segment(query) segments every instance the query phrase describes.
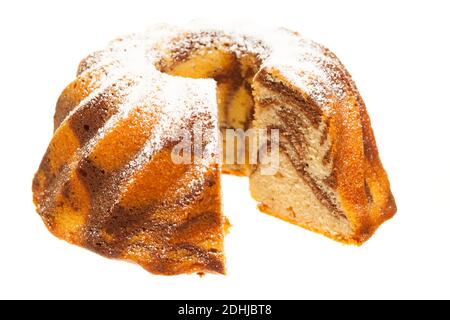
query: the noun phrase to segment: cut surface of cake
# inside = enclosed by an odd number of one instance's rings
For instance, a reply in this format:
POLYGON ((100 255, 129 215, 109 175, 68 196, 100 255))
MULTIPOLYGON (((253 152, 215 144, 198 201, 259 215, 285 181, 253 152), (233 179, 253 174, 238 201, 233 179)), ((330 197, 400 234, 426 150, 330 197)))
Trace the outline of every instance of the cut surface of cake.
MULTIPOLYGON (((249 176, 251 193, 262 211, 345 243, 360 244, 367 240, 381 223, 390 218, 397 211, 386 174, 381 164, 366 108, 349 74, 334 54, 322 46, 287 29, 253 30, 231 30, 193 25, 178 27, 158 25, 143 33, 119 38, 106 48, 87 57, 80 64, 77 77, 62 93, 57 103, 54 121, 55 129, 53 137, 33 181, 33 197, 38 211, 49 230, 58 237, 108 257, 134 261, 153 273, 166 275, 199 272, 225 273, 223 238, 227 227, 227 221, 222 212, 220 174, 224 172, 249 176), (229 130, 277 130, 277 145, 258 155, 256 162, 252 162, 247 139, 241 146, 225 132, 229 130), (173 151, 187 138, 193 143, 200 137, 200 154, 189 146, 189 161, 176 162, 173 151), (273 156, 278 160, 276 170, 265 170, 274 163, 265 160, 273 156), (243 151, 245 161, 237 162, 235 155, 243 151), (229 162, 229 151, 233 151, 233 161, 229 162)), ((258 148, 270 143, 258 137, 258 148)))

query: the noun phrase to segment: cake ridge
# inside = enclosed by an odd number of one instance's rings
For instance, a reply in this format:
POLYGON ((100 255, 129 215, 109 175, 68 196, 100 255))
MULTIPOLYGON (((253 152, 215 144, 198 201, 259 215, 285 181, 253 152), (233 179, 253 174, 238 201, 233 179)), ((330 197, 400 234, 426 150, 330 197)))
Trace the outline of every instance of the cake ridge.
POLYGON ((251 192, 263 211, 345 243, 360 244, 367 240, 380 224, 392 216, 396 210, 388 179, 381 163, 365 105, 348 71, 331 51, 293 31, 282 28, 222 27, 194 23, 180 26, 157 25, 147 31, 117 38, 104 49, 93 53, 79 63, 76 80, 65 89, 58 101, 54 118, 55 132, 33 182, 34 201, 49 230, 59 237, 108 257, 130 260, 157 274, 174 274, 196 272, 225 273, 223 239, 227 225, 221 206, 221 170, 249 175, 251 192), (275 175, 264 175, 264 158, 275 150, 259 157, 257 163, 233 164, 221 163, 220 129, 261 130, 274 129, 280 132, 280 161, 275 175), (186 138, 189 143, 201 137, 201 154, 194 154, 189 163, 174 161, 174 151, 186 138))
MULTIPOLYGON (((76 152, 68 161, 59 174, 61 179, 56 180, 57 184, 55 186, 51 185, 47 186, 47 190, 50 190, 50 194, 56 195, 58 191, 62 189, 69 178, 71 173, 76 169, 78 162, 82 159, 87 157, 93 149, 98 141, 101 140, 104 135, 108 130, 112 129, 117 122, 124 117, 136 106, 136 102, 145 98, 139 95, 135 95, 134 100, 128 101, 123 101, 118 104, 119 107, 115 114, 111 116, 99 130, 82 146, 76 152)), ((129 82, 128 77, 122 78, 120 75, 114 82, 119 89, 121 84, 123 84, 125 90, 121 92, 121 96, 117 98, 120 100, 128 97, 128 93, 132 92, 136 85, 129 82)), ((88 103, 90 103, 94 97, 96 97, 106 90, 111 87, 112 83, 107 83, 104 88, 100 88, 93 92, 93 96, 89 99, 86 99, 80 103, 63 122, 67 122, 74 113, 88 103)), ((52 207, 52 203, 56 200, 52 197, 49 197, 50 203, 46 204, 49 208, 45 206, 40 209, 44 211, 52 207)), ((144 83, 139 84, 144 86, 144 83)), ((54 135, 58 134, 56 131, 54 135)))

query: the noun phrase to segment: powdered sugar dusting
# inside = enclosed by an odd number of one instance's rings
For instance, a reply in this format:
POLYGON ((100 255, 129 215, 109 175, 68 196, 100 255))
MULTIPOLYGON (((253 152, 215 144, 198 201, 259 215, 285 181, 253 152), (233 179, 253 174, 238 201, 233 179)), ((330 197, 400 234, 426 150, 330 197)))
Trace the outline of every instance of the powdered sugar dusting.
MULTIPOLYGON (((336 57, 330 54, 324 47, 289 30, 278 28, 255 27, 247 25, 229 26, 216 26, 210 22, 197 22, 177 27, 163 24, 159 24, 152 27, 145 32, 126 36, 116 39, 105 49, 86 62, 92 64, 91 68, 113 64, 137 74, 144 70, 156 73, 160 73, 155 67, 162 58, 174 52, 180 55, 186 54, 193 50, 200 48, 216 47, 233 52, 238 57, 245 53, 249 53, 258 57, 262 62, 261 69, 268 71, 277 70, 284 80, 300 89, 326 113, 332 112, 332 101, 343 100, 348 91, 345 84, 342 80, 342 66, 336 57)), ((176 81, 172 78, 166 81, 176 81)))
MULTIPOLYGON (((347 91, 342 79, 341 63, 323 47, 291 31, 280 28, 258 28, 246 26, 216 27, 210 23, 193 23, 179 27, 161 24, 154 26, 145 32, 121 37, 111 42, 107 48, 84 60, 79 74, 94 70, 103 70, 104 76, 99 77, 100 86, 81 102, 80 107, 124 76, 136 85, 127 88, 118 88, 119 93, 126 97, 117 114, 113 116, 84 149, 86 156, 92 147, 106 132, 112 128, 118 119, 126 115, 139 102, 151 101, 151 105, 160 107, 159 118, 150 138, 141 150, 126 166, 122 174, 132 177, 132 173, 140 170, 168 142, 176 140, 190 119, 197 118, 209 123, 210 129, 205 138, 207 142, 205 155, 209 155, 196 165, 199 171, 205 172, 213 163, 217 163, 218 147, 217 112, 214 81, 206 79, 190 79, 165 75, 158 70, 158 64, 173 53, 182 55, 199 48, 219 48, 233 52, 238 58, 244 54, 251 54, 257 57, 261 63, 261 68, 268 72, 277 81, 286 81, 300 90, 321 108, 325 114, 332 112, 333 108, 332 103, 344 99, 347 91)), ((129 184, 134 181, 130 177, 129 184)))
MULTIPOLYGON (((195 131, 195 125, 191 128, 185 126, 193 118, 197 119, 201 122, 208 121, 210 127, 203 132, 192 132, 193 135, 198 134, 203 134, 202 138, 206 141, 205 152, 206 157, 202 157, 200 165, 196 164, 196 173, 205 173, 212 164, 217 163, 218 138, 213 136, 218 134, 217 121, 217 110, 215 92, 215 85, 213 81, 208 79, 195 80, 176 77, 174 78, 164 74, 161 80, 161 89, 158 104, 162 106, 159 116, 159 120, 153 130, 151 137, 144 146, 138 155, 131 161, 127 165, 124 174, 128 175, 133 172, 138 172, 147 163, 152 160, 153 155, 159 151, 169 142, 177 142, 182 136, 185 130, 195 131)), ((132 176, 127 183, 128 186, 134 182, 132 176)), ((204 179, 203 174, 199 174, 197 178, 204 179)), ((125 190, 127 186, 122 187, 125 190)))
POLYGON ((333 111, 332 103, 338 100, 343 101, 348 93, 348 85, 342 80, 342 76, 345 72, 339 60, 324 47, 310 40, 303 37, 297 33, 283 28, 256 27, 247 25, 229 26, 221 24, 217 26, 210 22, 196 22, 178 27, 163 25, 150 29, 143 38, 149 38, 158 39, 154 34, 163 33, 165 37, 159 38, 156 49, 155 61, 162 57, 175 53, 182 56, 195 49, 219 47, 223 50, 227 50, 235 54, 238 58, 244 54, 253 54, 262 62, 261 68, 269 72, 276 70, 282 77, 281 81, 285 81, 295 86, 319 106, 326 114, 333 111))

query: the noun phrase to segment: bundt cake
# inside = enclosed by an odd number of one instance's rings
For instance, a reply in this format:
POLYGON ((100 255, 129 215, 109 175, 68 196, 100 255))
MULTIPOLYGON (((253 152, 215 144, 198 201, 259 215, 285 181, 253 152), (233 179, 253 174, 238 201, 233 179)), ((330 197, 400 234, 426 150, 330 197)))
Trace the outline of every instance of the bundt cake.
MULTIPOLYGON (((134 261, 152 273, 169 275, 184 273, 225 273, 223 240, 228 224, 221 210, 221 171, 249 176, 251 193, 262 211, 344 243, 360 244, 367 240, 381 223, 394 215, 396 208, 387 177, 380 161, 366 108, 348 72, 334 54, 322 46, 286 29, 230 31, 191 24, 183 27, 158 25, 145 32, 116 39, 106 49, 93 53, 80 63, 76 79, 63 91, 56 105, 53 137, 33 181, 33 197, 38 212, 49 230, 58 237, 108 257, 134 261), (244 132, 250 128, 270 131, 266 138, 257 137, 257 148, 266 147, 266 152, 257 153, 256 162, 252 162, 245 143, 245 161, 230 161, 223 144, 230 145, 229 129, 244 132), (174 161, 174 149, 184 138, 191 142, 200 136, 200 146, 183 162, 174 161), (277 159, 274 171, 270 160, 277 159)), ((231 149, 242 149, 233 140, 231 149)))

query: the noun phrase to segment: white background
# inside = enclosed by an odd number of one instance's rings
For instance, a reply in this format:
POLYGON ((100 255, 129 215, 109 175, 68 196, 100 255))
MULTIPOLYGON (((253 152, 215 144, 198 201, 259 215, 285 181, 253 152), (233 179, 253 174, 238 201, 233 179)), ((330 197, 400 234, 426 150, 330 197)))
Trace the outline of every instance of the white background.
POLYGON ((256 298, 450 298, 450 208, 449 201, 450 161, 449 144, 450 30, 448 1, 329 1, 270 1, 162 1, 77 1, 0 1, 0 128, 1 132, 0 179, 0 298, 9 298, 256 298), (383 162, 389 176, 398 207, 398 215, 381 227, 374 237, 361 248, 345 246, 258 212, 248 193, 246 179, 224 176, 225 213, 234 225, 226 241, 228 275, 199 277, 195 275, 170 277, 154 276, 133 264, 109 260, 56 239, 45 228, 32 204, 31 181, 52 134, 54 105, 61 91, 73 78, 79 60, 90 52, 101 48, 110 40, 125 33, 143 30, 155 22, 179 23, 204 17, 236 19, 289 27, 330 47, 350 70, 368 106, 383 162))

